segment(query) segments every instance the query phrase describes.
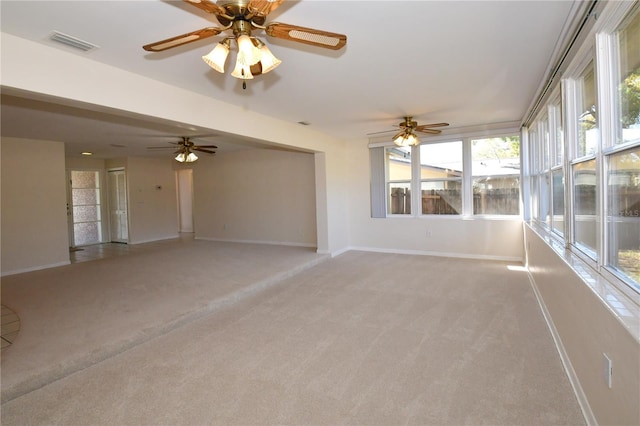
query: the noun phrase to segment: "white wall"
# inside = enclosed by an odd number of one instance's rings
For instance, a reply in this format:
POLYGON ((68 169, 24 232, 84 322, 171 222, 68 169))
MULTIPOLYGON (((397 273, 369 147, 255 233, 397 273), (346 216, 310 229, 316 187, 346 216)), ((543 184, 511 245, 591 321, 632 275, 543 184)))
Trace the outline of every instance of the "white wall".
POLYGON ((218 154, 214 157, 203 156, 193 165, 194 197, 194 217, 196 238, 236 241, 248 241, 316 247, 316 222, 314 158, 313 154, 275 150, 251 149, 218 154))
POLYGON ((69 249, 66 207, 66 186, 64 145, 60 142, 41 141, 7 138, 2 138, 0 142, 1 150, 1 208, 1 253, 0 257, 1 273, 5 275, 67 264, 69 263, 69 249))
POLYGON ((388 218, 371 218, 370 191, 370 167, 368 141, 363 140, 350 142, 346 152, 349 188, 350 247, 360 249, 477 258, 522 261, 524 257, 522 221, 519 217, 502 219, 468 218, 436 216, 388 218))
POLYGON ((577 379, 597 423, 604 425, 640 425, 640 387, 640 344, 630 332, 586 283, 527 225, 525 228, 527 245, 527 263, 536 287, 550 316, 561 343, 561 348, 565 351, 577 379), (609 389, 604 378, 603 354, 607 354, 612 360, 613 372, 613 386, 609 389))
POLYGON ((128 157, 127 162, 127 181, 128 195, 129 243, 134 244, 172 238, 176 238, 178 234, 178 221, 177 198, 175 172, 172 167, 173 158, 144 158, 128 157))

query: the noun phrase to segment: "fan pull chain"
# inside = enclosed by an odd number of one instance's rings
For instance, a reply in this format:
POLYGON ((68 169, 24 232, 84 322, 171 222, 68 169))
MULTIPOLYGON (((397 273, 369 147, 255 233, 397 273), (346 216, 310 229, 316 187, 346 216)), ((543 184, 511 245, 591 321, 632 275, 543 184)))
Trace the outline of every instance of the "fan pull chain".
MULTIPOLYGON (((242 83, 243 90, 246 90, 246 80, 243 79, 243 85, 242 83)), ((241 73, 244 78, 245 73, 244 69, 242 69, 241 72, 241 73)))

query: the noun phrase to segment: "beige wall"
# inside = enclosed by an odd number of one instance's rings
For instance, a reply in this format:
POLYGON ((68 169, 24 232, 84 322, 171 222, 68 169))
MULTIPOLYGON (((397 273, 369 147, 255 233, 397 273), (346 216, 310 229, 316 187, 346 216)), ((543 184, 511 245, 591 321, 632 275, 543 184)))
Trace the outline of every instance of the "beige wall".
POLYGON ((64 145, 60 142, 40 141, 6 138, 2 138, 0 142, 1 150, 1 179, 1 258, 0 262, 2 275, 15 273, 61 265, 69 263, 69 248, 66 206, 66 187, 64 145))
POLYGON ((345 220, 346 208, 346 189, 344 185, 344 141, 319 133, 312 128, 262 115, 245 108, 219 102, 208 96, 171 86, 149 78, 114 68, 65 51, 25 40, 9 34, 2 33, 2 83, 5 88, 18 93, 31 93, 44 98, 53 97, 67 104, 96 109, 116 114, 120 110, 162 120, 168 120, 224 133, 238 134, 274 145, 298 148, 303 151, 322 153, 327 170, 321 171, 326 179, 316 182, 322 195, 316 198, 317 217, 323 217, 318 222, 318 251, 335 253, 345 249, 348 243, 345 220), (48 66, 42 68, 41 61, 46 61, 48 66), (105 80, 112 83, 104 85, 105 80))
POLYGON ((583 280, 527 225, 525 229, 527 245, 527 261, 532 278, 546 308, 576 377, 598 424, 607 425, 640 425, 640 343, 583 280), (612 359, 613 373, 612 388, 608 388, 604 378, 603 352, 612 359))
POLYGON ((201 158, 193 167, 194 195, 194 217, 196 238, 236 241, 249 241, 317 247, 316 224, 314 154, 274 150, 250 149, 201 158))
POLYGON ((178 236, 178 221, 176 179, 172 164, 173 158, 144 158, 128 157, 126 170, 128 194, 129 243, 133 244, 154 241, 163 239, 174 238, 178 236))
POLYGON ((369 153, 368 140, 351 141, 345 154, 348 162, 349 202, 350 246, 354 248, 369 250, 391 251, 477 258, 511 260, 521 262, 524 258, 522 220, 518 217, 502 219, 468 218, 435 216, 371 219, 369 153))

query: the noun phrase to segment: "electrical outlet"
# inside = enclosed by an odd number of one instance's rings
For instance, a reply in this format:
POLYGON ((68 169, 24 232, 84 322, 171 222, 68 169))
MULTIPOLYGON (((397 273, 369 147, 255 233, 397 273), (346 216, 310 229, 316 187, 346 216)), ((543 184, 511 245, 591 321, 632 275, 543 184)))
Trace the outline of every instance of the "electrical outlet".
POLYGON ((603 353, 603 372, 606 385, 607 384, 608 388, 612 388, 612 361, 607 354, 603 353))
POLYGON ((428 230, 426 232, 426 236, 428 237, 432 237, 432 231, 428 230))

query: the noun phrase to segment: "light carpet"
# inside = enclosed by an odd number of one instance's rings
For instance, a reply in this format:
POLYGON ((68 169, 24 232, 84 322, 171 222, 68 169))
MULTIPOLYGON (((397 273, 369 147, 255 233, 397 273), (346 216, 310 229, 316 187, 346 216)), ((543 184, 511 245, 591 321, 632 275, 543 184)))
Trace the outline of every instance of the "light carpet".
MULTIPOLYGON (((229 424, 397 425, 402 424, 440 425, 481 424, 502 425, 585 424, 525 272, 509 270, 506 263, 350 251, 280 280, 154 336, 143 340, 71 374, 5 402, 1 408, 3 425, 36 424, 174 425, 229 424)), ((167 282, 163 295, 150 295, 151 302, 130 309, 143 311, 158 303, 172 305, 165 298, 174 299, 187 291, 180 281, 167 282)), ((81 336, 111 325, 91 321, 92 309, 76 310, 76 327, 68 329, 81 336)), ((145 282, 165 279, 149 270, 137 284, 142 295, 150 291, 145 282)), ((125 297, 120 291, 101 290, 102 303, 125 297)), ((113 281, 104 278, 107 269, 88 285, 108 288, 113 281)), ((46 351, 34 338, 32 350, 46 351)), ((111 320, 118 322, 121 312, 111 312, 111 320)), ((252 269, 253 264, 237 265, 238 269, 252 269)), ((201 265, 213 274, 215 266, 201 265)), ((22 318, 27 324, 33 309, 22 318)), ((131 322, 130 329, 138 329, 138 322, 131 322)), ((10 350, 20 348, 19 339, 10 350)))

